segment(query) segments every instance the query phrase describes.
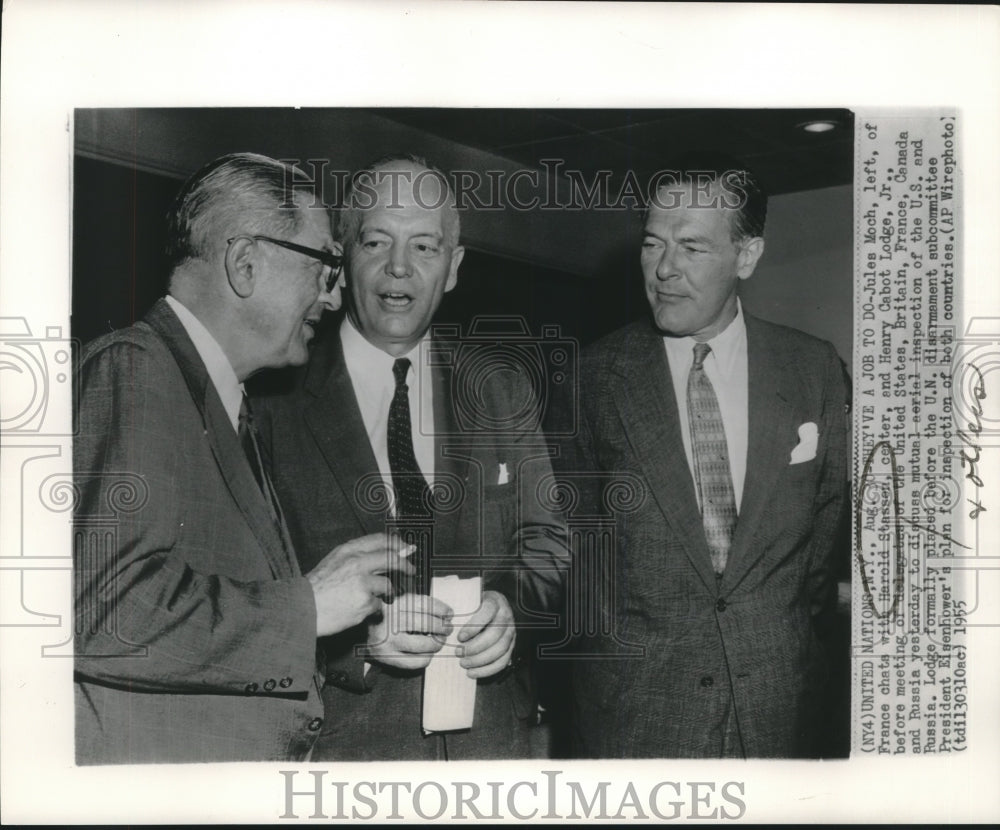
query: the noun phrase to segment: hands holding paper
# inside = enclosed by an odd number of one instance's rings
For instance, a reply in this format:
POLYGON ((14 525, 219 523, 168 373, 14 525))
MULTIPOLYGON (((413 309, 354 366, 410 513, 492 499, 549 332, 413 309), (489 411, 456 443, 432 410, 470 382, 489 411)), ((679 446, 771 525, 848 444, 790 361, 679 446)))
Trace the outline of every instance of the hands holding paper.
MULTIPOLYGON (((390 604, 382 603, 382 618, 369 627, 368 659, 398 668, 415 670, 425 668, 452 631, 452 608, 445 603, 428 595, 404 594, 390 604)), ((494 591, 486 591, 478 608, 463 626, 457 635, 461 646, 460 664, 471 679, 487 678, 501 671, 508 665, 515 643, 514 617, 508 601, 503 595, 494 591)))
POLYGON ((435 653, 439 651, 453 628, 451 623, 452 609, 445 603, 428 595, 408 593, 398 597, 389 605, 382 601, 382 615, 379 621, 369 626, 368 648, 367 655, 368 659, 398 668, 415 670, 425 668, 435 653))
POLYGON ((515 633, 514 616, 508 601, 504 595, 494 591, 484 591, 480 606, 458 633, 458 639, 462 646, 461 666, 466 669, 469 677, 477 679, 491 676, 505 669, 509 663, 515 644, 515 633))

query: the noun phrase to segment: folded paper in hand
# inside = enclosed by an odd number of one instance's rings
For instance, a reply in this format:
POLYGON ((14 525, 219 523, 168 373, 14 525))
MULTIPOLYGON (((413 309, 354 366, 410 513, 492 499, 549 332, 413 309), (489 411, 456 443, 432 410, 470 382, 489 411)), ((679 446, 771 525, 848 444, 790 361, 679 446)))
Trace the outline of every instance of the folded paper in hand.
POLYGON ((424 676, 422 725, 425 732, 451 731, 471 728, 473 724, 477 682, 469 677, 455 654, 455 647, 460 644, 456 636, 467 618, 477 610, 481 601, 481 577, 463 579, 457 576, 432 578, 431 595, 443 601, 453 609, 453 630, 439 652, 435 654, 426 668, 424 676))

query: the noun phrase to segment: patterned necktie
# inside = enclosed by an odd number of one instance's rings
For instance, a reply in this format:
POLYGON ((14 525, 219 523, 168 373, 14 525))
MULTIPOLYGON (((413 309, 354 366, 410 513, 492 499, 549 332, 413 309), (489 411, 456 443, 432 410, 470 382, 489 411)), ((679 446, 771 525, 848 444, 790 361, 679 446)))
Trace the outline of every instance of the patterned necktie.
POLYGON ((275 491, 263 466, 256 435, 256 430, 253 423, 253 417, 248 398, 243 394, 239 415, 238 435, 242 448, 255 478, 269 506, 272 518, 280 530, 282 523, 282 516, 275 491))
POLYGON ((395 497, 395 509, 399 532, 404 541, 417 543, 418 549, 408 560, 416 567, 417 573, 408 589, 418 594, 427 591, 426 576, 427 558, 425 540, 420 533, 420 528, 426 532, 429 521, 432 517, 427 483, 416 460, 412 440, 412 430, 408 391, 406 380, 411 363, 408 358, 400 358, 394 361, 393 370, 395 389, 389 410, 387 429, 387 445, 389 462, 395 497), (415 520, 412 528, 407 528, 408 520, 415 520))
POLYGON ((725 568, 737 517, 737 512, 728 455, 726 436, 717 398, 713 387, 704 370, 703 363, 711 348, 706 343, 697 343, 694 347, 694 359, 689 375, 687 392, 689 421, 694 462, 695 482, 701 506, 704 529, 715 573, 720 576, 725 568))

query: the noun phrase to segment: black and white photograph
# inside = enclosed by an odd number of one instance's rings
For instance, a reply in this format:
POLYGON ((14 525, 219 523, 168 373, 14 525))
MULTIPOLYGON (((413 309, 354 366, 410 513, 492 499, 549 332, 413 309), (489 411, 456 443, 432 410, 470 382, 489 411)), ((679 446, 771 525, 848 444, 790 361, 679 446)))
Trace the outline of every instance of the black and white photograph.
MULTIPOLYGON (((3 494, 4 790, 12 821, 49 821, 68 814, 43 799, 8 798, 30 733, 23 706, 44 709, 54 785, 84 805, 70 821, 395 821, 988 820, 1000 807, 987 785, 996 769, 997 536, 990 495, 995 464, 996 290, 982 269, 998 164, 980 152, 999 112, 973 84, 950 97, 880 95, 812 69, 813 94, 763 59, 749 63, 762 81, 781 73, 785 87, 764 94, 715 52, 698 82, 656 69, 673 23, 707 33, 724 11, 776 35, 786 62, 805 59, 804 32, 850 23, 830 6, 778 22, 774 5, 654 8, 646 4, 429 3, 425 8, 294 5, 279 38, 269 10, 220 2, 174 20, 165 2, 149 17, 180 38, 174 75, 124 49, 152 87, 143 94, 124 66, 87 57, 123 90, 78 78, 42 107, 4 74, 3 494), (512 33, 568 54, 567 39, 609 46, 569 77, 543 53, 528 64, 498 47, 512 33), (45 113, 47 164, 14 161, 31 143, 10 118, 14 104, 45 113), (419 52, 448 34, 471 40, 410 64, 389 47, 419 52), (248 62, 239 45, 269 45, 270 64, 248 62), (556 37, 559 8, 580 15, 556 37), (95 786, 118 792, 115 803, 95 803, 95 786)), ((967 32, 977 13, 966 6, 946 25, 967 32)), ((97 46, 110 19, 97 15, 89 29, 97 46)), ((715 33, 728 47, 742 40, 732 25, 715 33)), ((38 66, 22 49, 4 63, 38 66)))
POLYGON ((853 115, 849 110, 210 110, 82 110, 75 113, 73 336, 82 342, 74 465, 77 485, 76 671, 78 763, 263 760, 411 760, 557 757, 846 757, 848 624, 838 619, 837 598, 849 592, 847 404, 851 354, 853 115), (475 696, 461 729, 429 730, 434 688, 423 669, 433 660, 458 659, 475 696), (283 272, 261 308, 239 306, 261 292, 232 282, 239 253, 299 267, 315 292, 298 288, 283 272), (466 624, 430 590, 457 560, 482 585, 466 624), (83 540, 110 497, 140 478, 111 550, 83 540), (342 562, 351 545, 378 532, 416 541, 413 582, 391 576, 389 540, 342 562), (203 325, 234 369, 209 392, 189 312, 203 325), (383 601, 320 631, 311 619, 352 601, 356 590, 383 601), (243 560, 271 500, 279 532, 254 566, 243 560), (239 387, 245 380, 255 439, 246 464, 234 441, 247 422, 239 387), (324 712, 310 707, 316 634, 326 662, 318 680, 324 712), (258 220, 247 198, 259 188, 270 196, 272 217, 258 220), (697 438, 701 394, 718 434, 697 438), (256 466, 266 497, 248 486, 256 466), (315 601, 293 586, 306 575, 315 601), (260 723, 286 717, 270 736, 260 723), (698 440, 719 446, 702 460, 698 440), (716 355, 690 357, 701 341, 716 355), (718 518, 708 488, 721 488, 718 518), (326 591, 318 574, 348 589, 326 591))

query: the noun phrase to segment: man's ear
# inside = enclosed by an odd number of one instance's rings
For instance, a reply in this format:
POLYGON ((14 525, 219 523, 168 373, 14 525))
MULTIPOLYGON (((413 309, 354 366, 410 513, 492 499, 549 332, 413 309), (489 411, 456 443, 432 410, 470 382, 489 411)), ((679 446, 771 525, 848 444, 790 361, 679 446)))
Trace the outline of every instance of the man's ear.
POLYGON ((750 237, 743 240, 740 244, 740 251, 738 255, 737 266, 737 276, 742 280, 748 279, 752 274, 756 266, 764 251, 764 239, 760 237, 750 237))
POLYGON ((447 281, 445 287, 445 292, 451 291, 457 283, 458 271, 459 266, 464 256, 464 247, 458 246, 451 252, 451 259, 447 281))
POLYGON ((237 296, 245 299, 251 296, 254 290, 254 252, 256 248, 254 241, 248 237, 238 237, 228 246, 225 256, 225 266, 229 285, 237 296))

